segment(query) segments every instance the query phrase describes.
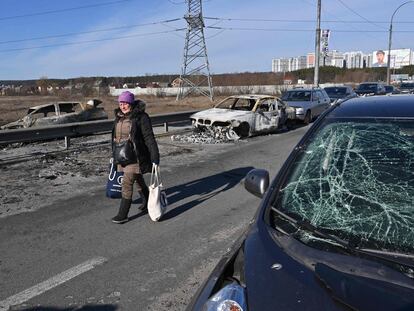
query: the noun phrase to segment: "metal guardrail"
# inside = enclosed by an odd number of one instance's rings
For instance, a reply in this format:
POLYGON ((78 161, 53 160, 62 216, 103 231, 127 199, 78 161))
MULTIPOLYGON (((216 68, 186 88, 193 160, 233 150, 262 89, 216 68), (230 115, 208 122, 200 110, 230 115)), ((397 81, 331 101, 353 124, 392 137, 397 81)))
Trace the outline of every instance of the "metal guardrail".
MULTIPOLYGON (((111 132, 112 130, 114 120, 100 120, 96 121, 93 121, 70 123, 44 127, 29 128, 25 129, 4 130, 0 131, 0 145, 24 142, 31 142, 54 139, 61 138, 65 138, 67 146, 69 145, 69 138, 71 137, 94 134, 111 132)), ((153 126, 160 126, 164 125, 168 128, 168 123, 178 122, 188 120, 190 115, 198 111, 199 110, 189 111, 155 115, 150 116, 151 120, 153 126)))

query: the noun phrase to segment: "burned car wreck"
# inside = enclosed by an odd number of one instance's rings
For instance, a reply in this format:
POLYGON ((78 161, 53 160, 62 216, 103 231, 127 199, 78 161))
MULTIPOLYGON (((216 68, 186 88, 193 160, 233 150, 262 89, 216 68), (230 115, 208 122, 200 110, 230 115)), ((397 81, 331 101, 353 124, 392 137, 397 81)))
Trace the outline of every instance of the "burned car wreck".
POLYGON ((26 116, 16 121, 1 126, 0 129, 13 129, 34 127, 77 122, 108 119, 108 116, 102 107, 97 106, 103 102, 97 99, 90 99, 86 103, 76 102, 60 102, 52 103, 31 107, 28 110, 26 116))
POLYGON ((294 108, 290 107, 276 96, 264 95, 239 95, 227 97, 213 108, 198 112, 190 116, 194 129, 202 131, 209 130, 216 132, 225 133, 227 139, 236 140, 242 137, 248 137, 260 133, 270 132, 284 127, 288 121, 295 119, 295 112, 294 108))

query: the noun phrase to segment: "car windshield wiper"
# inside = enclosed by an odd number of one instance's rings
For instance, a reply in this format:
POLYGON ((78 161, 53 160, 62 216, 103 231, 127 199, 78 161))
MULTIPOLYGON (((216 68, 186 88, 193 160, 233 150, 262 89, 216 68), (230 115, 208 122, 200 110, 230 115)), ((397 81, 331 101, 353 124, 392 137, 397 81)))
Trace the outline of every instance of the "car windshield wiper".
POLYGON ((286 214, 275 207, 271 206, 272 211, 276 213, 280 217, 287 221, 294 226, 299 229, 312 233, 312 235, 325 239, 331 240, 348 251, 354 253, 362 254, 396 264, 403 265, 414 269, 414 254, 407 254, 389 251, 375 250, 377 249, 362 248, 358 247, 358 243, 354 243, 353 241, 347 241, 340 238, 334 235, 323 232, 306 220, 298 220, 286 214))

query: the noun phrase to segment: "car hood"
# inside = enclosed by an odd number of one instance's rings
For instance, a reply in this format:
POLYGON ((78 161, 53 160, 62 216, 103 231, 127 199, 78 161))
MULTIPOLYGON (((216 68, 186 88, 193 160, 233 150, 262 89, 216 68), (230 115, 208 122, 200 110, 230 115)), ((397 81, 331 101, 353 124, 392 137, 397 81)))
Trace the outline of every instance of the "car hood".
POLYGON ((198 118, 209 119, 213 121, 217 120, 222 121, 227 121, 235 119, 244 119, 249 116, 253 114, 253 112, 249 111, 244 111, 227 109, 211 108, 213 109, 209 109, 198 112, 190 116, 190 118, 198 118))
POLYGON ((312 102, 310 101, 285 101, 289 106, 297 108, 301 108, 305 106, 306 105, 308 105, 312 102))
POLYGON ((304 264, 294 258, 298 254, 303 254, 303 252, 313 252, 313 248, 308 247, 298 241, 286 236, 292 244, 278 244, 264 225, 263 227, 253 229, 247 237, 244 244, 245 276, 248 306, 248 310, 347 310, 347 305, 355 309, 370 310, 407 310, 414 306, 414 290, 381 280, 377 280, 363 276, 357 276, 339 271, 338 267, 345 267, 344 269, 360 271, 371 270, 385 274, 384 279, 399 277, 400 273, 373 262, 364 260, 360 258, 318 251, 319 260, 311 270, 310 263, 304 264), (289 255, 284 250, 285 246, 294 251, 289 255), (360 264, 363 260, 365 263, 361 268, 360 264))

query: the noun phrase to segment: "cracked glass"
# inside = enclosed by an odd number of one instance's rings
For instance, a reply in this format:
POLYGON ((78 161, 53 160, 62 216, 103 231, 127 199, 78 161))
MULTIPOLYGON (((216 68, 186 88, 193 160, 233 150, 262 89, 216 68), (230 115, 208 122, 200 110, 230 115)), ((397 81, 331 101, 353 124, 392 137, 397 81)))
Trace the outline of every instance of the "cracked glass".
POLYGON ((371 122, 363 120, 361 121, 344 121, 328 123, 318 131, 303 149, 295 161, 294 168, 281 192, 280 204, 283 211, 294 214, 303 220, 308 220, 311 224, 346 240, 358 241, 359 246, 402 252, 413 252, 414 244, 414 121, 379 121, 371 122))

